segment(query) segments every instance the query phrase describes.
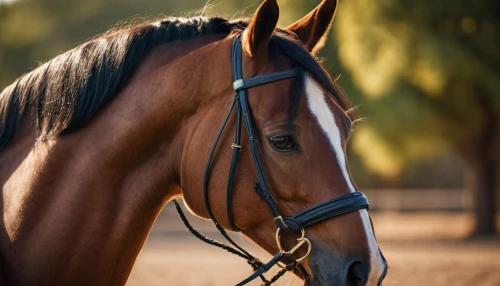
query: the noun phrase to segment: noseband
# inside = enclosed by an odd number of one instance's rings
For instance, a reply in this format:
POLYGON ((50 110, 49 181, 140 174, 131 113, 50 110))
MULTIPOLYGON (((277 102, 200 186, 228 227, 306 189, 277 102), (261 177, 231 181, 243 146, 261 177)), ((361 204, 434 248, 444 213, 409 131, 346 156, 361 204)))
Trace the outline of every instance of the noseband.
POLYGON ((369 205, 367 198, 360 192, 353 192, 327 201, 307 209, 293 216, 283 217, 280 212, 276 201, 271 194, 262 163, 250 107, 248 101, 247 89, 258 86, 302 75, 305 71, 300 68, 294 68, 268 74, 255 76, 247 79, 243 79, 242 66, 242 47, 240 34, 234 39, 232 51, 232 66, 235 95, 214 143, 206 166, 204 180, 204 198, 206 210, 220 232, 235 248, 223 244, 205 237, 192 228, 183 213, 178 203, 174 200, 178 212, 186 227, 198 238, 208 243, 222 248, 245 259, 253 268, 255 272, 237 285, 245 285, 259 276, 264 281, 263 285, 269 285, 277 280, 288 270, 299 269, 308 285, 309 276, 301 264, 309 255, 313 246, 305 236, 305 228, 312 225, 336 216, 361 209, 368 209, 369 205), (233 230, 239 231, 239 228, 235 225, 232 213, 232 193, 241 145, 241 125, 244 120, 249 140, 249 144, 258 180, 254 189, 259 196, 267 205, 273 217, 277 227, 276 240, 279 251, 268 263, 262 263, 233 241, 216 219, 211 209, 208 197, 208 190, 211 164, 219 140, 235 106, 237 115, 235 140, 232 146, 232 158, 228 178, 226 206, 229 223, 233 230), (301 233, 301 237, 297 239, 298 244, 290 250, 284 250, 281 244, 281 236, 290 231, 301 233), (271 279, 266 280, 263 274, 277 263, 283 269, 271 279), (295 258, 292 254, 303 246, 307 246, 306 254, 299 258, 295 258))

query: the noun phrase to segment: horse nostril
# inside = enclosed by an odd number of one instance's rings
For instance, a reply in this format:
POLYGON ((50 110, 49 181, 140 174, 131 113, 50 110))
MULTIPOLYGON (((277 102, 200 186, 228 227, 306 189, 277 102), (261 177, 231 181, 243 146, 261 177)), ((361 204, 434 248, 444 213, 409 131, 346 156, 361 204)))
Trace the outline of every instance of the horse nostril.
POLYGON ((345 281, 344 285, 349 286, 359 286, 366 285, 368 278, 369 270, 369 266, 359 261, 357 261, 350 264, 346 272, 345 281))

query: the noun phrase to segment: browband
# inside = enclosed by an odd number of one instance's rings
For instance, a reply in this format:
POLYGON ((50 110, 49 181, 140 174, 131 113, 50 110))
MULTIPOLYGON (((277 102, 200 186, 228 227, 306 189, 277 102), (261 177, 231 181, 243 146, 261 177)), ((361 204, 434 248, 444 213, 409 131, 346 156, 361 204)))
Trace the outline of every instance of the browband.
POLYGON ((300 68, 294 68, 268 74, 260 75, 251 78, 245 79, 239 79, 233 82, 233 87, 235 92, 257 86, 294 77, 298 76, 304 73, 304 70, 300 68))

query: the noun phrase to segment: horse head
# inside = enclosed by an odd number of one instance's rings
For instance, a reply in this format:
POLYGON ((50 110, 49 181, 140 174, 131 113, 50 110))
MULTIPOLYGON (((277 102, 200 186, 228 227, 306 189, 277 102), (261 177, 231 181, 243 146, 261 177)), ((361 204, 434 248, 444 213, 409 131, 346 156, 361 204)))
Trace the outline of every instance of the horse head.
POLYGON ((323 45, 336 11, 337 0, 325 0, 305 17, 284 29, 278 29, 279 7, 275 0, 266 0, 259 8, 249 23, 241 22, 238 29, 219 42, 219 52, 232 51, 233 56, 227 55, 217 68, 225 76, 210 85, 223 86, 224 94, 201 109, 190 124, 180 171, 182 193, 188 207, 197 215, 215 220, 226 229, 240 231, 247 237, 272 254, 284 249, 293 249, 294 263, 301 262, 306 274, 312 276, 311 285, 380 285, 387 271, 387 265, 378 246, 366 207, 353 206, 349 199, 358 192, 350 174, 346 156, 346 145, 351 134, 352 124, 349 114, 349 103, 336 84, 313 56, 323 45), (289 232, 287 227, 301 211, 313 221, 306 228, 301 226, 289 232), (342 213, 334 214, 323 209, 332 205, 330 201, 340 198, 345 199, 342 213), (236 111, 228 113, 226 128, 221 129, 220 138, 210 151, 220 125, 224 120, 224 111, 230 106, 236 111), (235 67, 238 63, 242 72, 241 78, 235 76, 235 67), (303 243, 294 250, 298 238, 311 244, 303 243), (233 54, 241 50, 241 64, 233 54), (234 97, 228 96, 234 89, 236 93, 234 97), (289 74, 280 78, 282 71, 289 74), (210 156, 209 162, 205 170, 205 163, 210 156), (318 209, 324 213, 317 215, 318 209), (248 99, 248 111, 245 106, 248 99))

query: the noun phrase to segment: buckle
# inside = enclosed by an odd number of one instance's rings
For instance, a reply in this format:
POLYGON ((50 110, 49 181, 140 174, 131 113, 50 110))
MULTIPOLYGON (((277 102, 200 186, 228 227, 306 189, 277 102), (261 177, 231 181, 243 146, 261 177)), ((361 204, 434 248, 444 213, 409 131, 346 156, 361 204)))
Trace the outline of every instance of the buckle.
POLYGON ((232 149, 237 149, 241 150, 242 147, 240 147, 242 146, 235 143, 234 142, 231 146, 232 149))
MULTIPOLYGON (((284 221, 282 217, 283 216, 278 216, 274 218, 274 219, 277 224, 279 223, 286 229, 283 231, 288 231, 289 227, 288 226, 284 221)), ((278 230, 280 230, 279 226, 278 225, 278 230)))
POLYGON ((281 241, 280 230, 278 227, 276 234, 276 240, 279 251, 283 254, 287 254, 291 255, 295 252, 305 244, 307 245, 307 251, 305 255, 304 256, 297 259, 296 260, 297 263, 300 263, 306 259, 310 254, 312 249, 312 245, 310 241, 306 238, 305 237, 305 231, 303 228, 301 231, 301 237, 297 239, 298 243, 291 249, 287 251, 284 250, 281 244, 281 241))

